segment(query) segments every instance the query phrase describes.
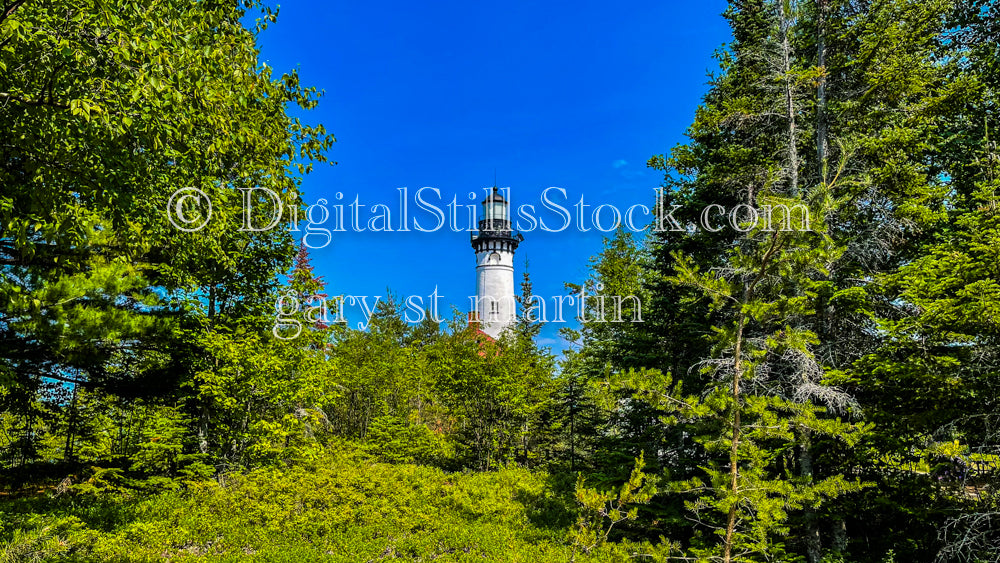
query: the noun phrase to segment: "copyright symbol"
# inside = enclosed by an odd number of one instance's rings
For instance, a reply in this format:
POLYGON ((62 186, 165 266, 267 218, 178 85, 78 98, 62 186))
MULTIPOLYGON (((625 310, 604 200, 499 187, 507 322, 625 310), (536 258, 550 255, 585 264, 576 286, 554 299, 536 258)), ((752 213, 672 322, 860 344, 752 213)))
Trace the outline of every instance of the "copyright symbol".
POLYGON ((178 189, 172 194, 167 204, 167 216, 172 225, 181 231, 190 232, 198 231, 206 226, 212 215, 212 203, 208 195, 199 189, 192 187, 178 189), (207 212, 203 215, 201 207, 207 207, 207 212))

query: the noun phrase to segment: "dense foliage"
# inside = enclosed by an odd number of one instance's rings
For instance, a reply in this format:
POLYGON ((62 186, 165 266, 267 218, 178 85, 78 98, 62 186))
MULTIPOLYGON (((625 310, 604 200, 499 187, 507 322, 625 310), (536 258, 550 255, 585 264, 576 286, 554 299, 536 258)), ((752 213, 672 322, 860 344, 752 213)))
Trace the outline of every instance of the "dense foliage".
MULTIPOLYGON (((366 331, 349 328, 316 304, 337 294, 314 274, 307 251, 285 229, 241 230, 244 188, 268 187, 288 206, 302 206, 299 182, 334 142, 324 129, 290 117, 289 107, 313 108, 319 95, 291 73, 277 77, 258 60, 257 37, 277 15, 257 2, 4 1, 0 6, 0 342, 0 558, 7 561, 304 560, 623 561, 978 562, 1000 558, 1000 415, 997 411, 1000 320, 1000 150, 997 143, 1000 89, 1000 8, 991 0, 732 0, 725 14, 734 32, 684 143, 648 163, 666 174, 660 204, 679 224, 655 222, 644 236, 617 232, 592 260, 590 278, 567 282, 568 291, 608 297, 632 295, 619 322, 588 321, 564 334, 574 345, 560 358, 534 344, 540 327, 526 314, 497 341, 467 325, 465 317, 408 324, 396 299, 381 300, 366 331), (212 220, 198 233, 177 228, 163 211, 179 187, 196 187, 213 199, 212 220), (710 204, 744 211, 714 218, 719 228, 706 228, 701 215, 710 204), (275 304, 301 304, 294 322, 275 323, 275 304), (749 208, 789 211, 755 223, 749 208)), ((532 284, 526 272, 519 303, 530 303, 532 284)))

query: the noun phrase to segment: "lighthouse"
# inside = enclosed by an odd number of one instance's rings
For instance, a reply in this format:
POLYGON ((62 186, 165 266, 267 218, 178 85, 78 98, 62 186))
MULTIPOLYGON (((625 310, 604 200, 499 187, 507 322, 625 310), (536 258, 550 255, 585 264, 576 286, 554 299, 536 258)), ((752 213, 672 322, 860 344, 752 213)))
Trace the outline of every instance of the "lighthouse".
POLYGON ((509 203, 503 196, 495 185, 482 202, 484 214, 478 223, 478 232, 473 232, 471 238, 476 260, 476 293, 469 319, 477 320, 481 330, 492 338, 497 338, 503 330, 513 324, 516 317, 513 258, 516 248, 523 239, 523 235, 512 231, 509 210, 509 203))

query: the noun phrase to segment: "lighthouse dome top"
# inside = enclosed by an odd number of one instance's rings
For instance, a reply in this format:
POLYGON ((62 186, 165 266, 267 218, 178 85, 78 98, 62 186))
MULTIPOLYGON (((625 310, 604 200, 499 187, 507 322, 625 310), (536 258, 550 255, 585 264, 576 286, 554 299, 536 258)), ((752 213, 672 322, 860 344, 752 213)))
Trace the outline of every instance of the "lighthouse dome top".
POLYGON ((507 203, 503 196, 498 187, 494 186, 492 189, 492 191, 481 203, 485 204, 493 202, 507 203))

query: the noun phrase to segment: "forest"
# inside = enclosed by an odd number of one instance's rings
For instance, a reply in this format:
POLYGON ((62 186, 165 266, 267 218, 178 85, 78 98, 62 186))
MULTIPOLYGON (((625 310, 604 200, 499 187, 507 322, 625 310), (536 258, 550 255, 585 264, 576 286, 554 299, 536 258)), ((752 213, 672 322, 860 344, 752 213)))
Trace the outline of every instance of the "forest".
MULTIPOLYGON (((566 293, 639 297, 643 322, 584 322, 562 334, 573 345, 559 356, 536 341, 542 325, 526 313, 498 340, 482 338, 459 312, 442 322, 406 323, 399 298, 381 301, 366 330, 309 318, 295 340, 273 336, 277 297, 338 296, 315 272, 307 249, 286 229, 240 231, 242 188, 261 187, 304 209, 302 178, 337 153, 333 134, 294 116, 321 103, 318 90, 260 63, 259 37, 278 19, 276 10, 255 0, 0 0, 0 561, 619 561, 935 563, 1000 562, 1000 71, 1000 8, 994 0, 731 0, 724 14, 732 31, 683 143, 647 162, 662 175, 664 203, 681 225, 696 225, 705 206, 780 206, 809 211, 810 230, 745 223, 744 228, 617 231, 591 260, 587 279, 566 279, 566 293), (214 216, 200 233, 176 229, 163 212, 179 186, 193 186, 212 196, 214 216)), ((526 304, 533 296, 530 265, 517 298, 526 304)))

